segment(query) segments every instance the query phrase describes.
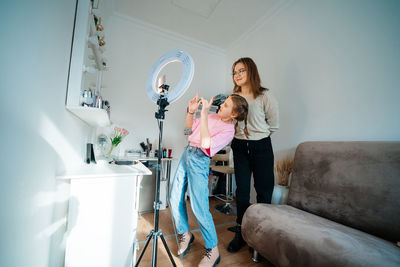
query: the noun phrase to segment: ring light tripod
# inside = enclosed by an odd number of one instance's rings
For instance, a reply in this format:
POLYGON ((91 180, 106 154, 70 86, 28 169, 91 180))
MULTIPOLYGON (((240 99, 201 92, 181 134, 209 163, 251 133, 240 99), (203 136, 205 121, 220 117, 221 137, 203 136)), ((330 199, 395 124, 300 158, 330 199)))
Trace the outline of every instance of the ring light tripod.
POLYGON ((160 193, 160 186, 162 147, 162 143, 163 121, 165 118, 166 107, 171 103, 177 100, 188 88, 193 78, 194 72, 194 64, 192 58, 185 51, 174 50, 161 57, 153 66, 147 80, 147 93, 150 99, 158 105, 158 110, 155 114, 158 123, 159 131, 158 154, 158 159, 156 179, 156 193, 154 205, 154 227, 147 236, 147 240, 142 250, 135 266, 138 266, 151 239, 153 239, 152 264, 152 267, 156 267, 157 255, 157 247, 158 237, 160 237, 167 252, 172 265, 176 267, 176 264, 168 247, 159 225, 160 193), (165 78, 161 79, 162 82, 156 88, 156 80, 162 68, 168 64, 175 61, 179 61, 183 63, 183 74, 181 79, 174 90, 168 93, 169 86, 165 82, 165 78))

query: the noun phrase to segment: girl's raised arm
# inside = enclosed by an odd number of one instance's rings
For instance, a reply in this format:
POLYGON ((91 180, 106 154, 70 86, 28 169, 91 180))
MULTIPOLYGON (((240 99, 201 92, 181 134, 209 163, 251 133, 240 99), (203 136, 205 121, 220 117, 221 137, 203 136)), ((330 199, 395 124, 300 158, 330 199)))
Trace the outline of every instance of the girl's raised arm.
POLYGON ((201 98, 202 106, 200 121, 200 141, 201 147, 205 149, 210 148, 211 144, 211 140, 209 131, 208 126, 208 113, 212 104, 214 97, 212 97, 209 102, 203 98, 201 98))
POLYGON ((191 128, 193 123, 193 116, 195 112, 200 104, 200 103, 198 100, 198 92, 195 97, 189 101, 188 107, 187 114, 185 122, 185 128, 191 128))

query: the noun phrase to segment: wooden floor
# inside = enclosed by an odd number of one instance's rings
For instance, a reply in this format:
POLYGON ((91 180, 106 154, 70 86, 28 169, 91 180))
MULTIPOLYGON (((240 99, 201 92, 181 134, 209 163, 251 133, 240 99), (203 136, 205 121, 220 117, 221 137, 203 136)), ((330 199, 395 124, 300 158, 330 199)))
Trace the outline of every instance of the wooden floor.
MULTIPOLYGON (((218 246, 221 258, 221 262, 216 266, 221 267, 230 266, 228 267, 245 266, 269 267, 274 266, 266 262, 256 263, 251 260, 251 254, 247 245, 236 253, 228 253, 227 246, 234 236, 233 232, 226 230, 230 227, 236 225, 236 216, 225 215, 215 211, 214 206, 223 202, 212 197, 210 199, 210 208, 216 228, 218 239, 218 246)), ((177 241, 169 208, 160 211, 159 222, 159 229, 162 229, 162 233, 173 256, 175 262, 177 266, 188 267, 196 267, 201 259, 204 251, 204 242, 198 227, 197 222, 191 210, 189 200, 187 200, 188 213, 190 230, 195 236, 195 240, 192 245, 189 253, 182 258, 177 257, 177 241)), ((148 213, 142 214, 138 222, 137 240, 139 241, 139 251, 137 251, 137 259, 147 239, 147 236, 154 227, 154 213, 148 213)), ((160 238, 158 240, 157 266, 163 267, 172 266, 167 253, 160 238)), ((151 240, 140 263, 140 266, 151 266, 152 258, 152 242, 151 240)))

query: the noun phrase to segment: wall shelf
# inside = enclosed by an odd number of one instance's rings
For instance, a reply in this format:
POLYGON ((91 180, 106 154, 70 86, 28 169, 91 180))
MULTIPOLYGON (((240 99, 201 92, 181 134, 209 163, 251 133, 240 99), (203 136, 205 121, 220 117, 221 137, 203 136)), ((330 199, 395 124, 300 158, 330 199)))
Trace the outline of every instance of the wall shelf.
POLYGON ((67 111, 68 110, 85 122, 94 127, 102 127, 109 126, 111 123, 108 113, 103 109, 90 107, 78 106, 66 106, 67 111))
MULTIPOLYGON (((95 107, 91 107, 96 101, 95 96, 100 95, 101 84, 102 80, 102 74, 106 69, 106 65, 102 48, 99 44, 99 41, 102 41, 101 45, 104 45, 104 30, 96 31, 95 16, 97 21, 97 26, 102 28, 99 21, 100 10, 96 9, 92 9, 92 4, 90 0, 83 0, 78 2, 76 10, 76 14, 74 24, 74 29, 68 85, 66 100, 66 109, 93 127, 102 127, 110 125, 109 113, 104 109, 95 107), (86 94, 90 90, 93 97, 93 102, 89 101, 86 94)), ((100 101, 100 107, 105 103, 100 101)))

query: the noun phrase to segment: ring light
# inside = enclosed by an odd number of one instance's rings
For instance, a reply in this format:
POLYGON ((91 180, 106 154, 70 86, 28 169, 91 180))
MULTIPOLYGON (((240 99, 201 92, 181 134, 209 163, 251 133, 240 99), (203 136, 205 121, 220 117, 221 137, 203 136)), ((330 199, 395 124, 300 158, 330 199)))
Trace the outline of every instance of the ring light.
POLYGON ((158 92, 157 79, 158 76, 161 71, 167 64, 178 61, 183 64, 183 69, 182 76, 180 80, 174 89, 169 92, 164 93, 164 95, 167 99, 169 103, 176 101, 188 88, 193 78, 194 72, 194 64, 193 60, 190 55, 183 51, 179 50, 173 50, 164 55, 156 61, 151 70, 147 79, 146 87, 146 91, 149 98, 156 104, 160 96, 158 92))

